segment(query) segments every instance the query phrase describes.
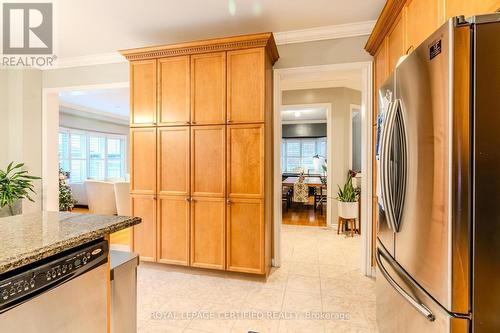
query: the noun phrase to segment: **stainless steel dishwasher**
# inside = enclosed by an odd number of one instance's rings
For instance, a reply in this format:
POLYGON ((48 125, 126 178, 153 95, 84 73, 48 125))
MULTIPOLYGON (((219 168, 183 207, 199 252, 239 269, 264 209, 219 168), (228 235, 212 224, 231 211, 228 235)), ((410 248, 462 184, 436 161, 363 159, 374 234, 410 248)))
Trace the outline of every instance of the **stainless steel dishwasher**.
POLYGON ((137 267, 139 264, 139 258, 138 254, 130 252, 110 250, 110 269, 111 291, 111 333, 135 333, 137 329, 137 267))
POLYGON ((0 332, 49 333, 95 333, 106 332, 107 293, 106 286, 109 272, 106 264, 108 260, 108 243, 104 240, 98 240, 68 251, 61 253, 7 273, 0 276, 0 332))

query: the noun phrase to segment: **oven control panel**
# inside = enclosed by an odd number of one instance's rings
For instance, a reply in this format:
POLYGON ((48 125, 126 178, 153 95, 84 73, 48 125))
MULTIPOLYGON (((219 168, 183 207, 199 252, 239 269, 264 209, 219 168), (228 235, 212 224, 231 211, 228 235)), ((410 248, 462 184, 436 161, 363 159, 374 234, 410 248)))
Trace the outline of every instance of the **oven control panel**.
POLYGON ((103 262, 107 262, 108 252, 108 242, 103 240, 84 245, 77 248, 45 259, 36 265, 23 270, 23 267, 17 269, 22 271, 18 273, 0 280, 0 312, 10 304, 23 299, 50 288, 82 273, 103 262))

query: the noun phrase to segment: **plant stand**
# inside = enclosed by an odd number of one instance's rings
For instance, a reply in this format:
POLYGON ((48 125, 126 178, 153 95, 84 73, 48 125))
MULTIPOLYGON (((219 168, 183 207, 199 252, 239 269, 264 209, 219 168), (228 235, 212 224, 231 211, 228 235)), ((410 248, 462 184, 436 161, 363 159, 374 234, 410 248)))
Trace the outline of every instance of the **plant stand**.
POLYGON ((339 216, 338 219, 337 235, 338 233, 339 235, 340 230, 344 228, 344 224, 347 225, 347 226, 350 230, 351 237, 353 237, 355 232, 359 234, 359 231, 356 225, 356 218, 344 218, 339 216), (352 225, 349 227, 350 223, 352 225))

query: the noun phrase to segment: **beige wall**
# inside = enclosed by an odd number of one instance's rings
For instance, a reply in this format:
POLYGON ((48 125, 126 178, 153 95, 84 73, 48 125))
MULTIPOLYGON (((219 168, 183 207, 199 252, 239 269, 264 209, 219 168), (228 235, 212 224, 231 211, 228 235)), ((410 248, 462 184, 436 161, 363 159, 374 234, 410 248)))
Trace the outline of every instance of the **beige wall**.
MULTIPOLYGON (((354 37, 326 40, 311 42, 278 45, 278 49, 280 57, 273 68, 285 68, 350 62, 371 61, 372 57, 363 49, 369 36, 354 37)), ((127 62, 120 63, 86 66, 48 70, 43 71, 43 87, 48 88, 100 84, 106 84, 129 81, 129 66, 127 62)))
MULTIPOLYGON (((349 155, 350 135, 349 131, 350 121, 350 104, 361 104, 361 92, 359 91, 347 88, 323 88, 319 89, 290 90, 282 92, 282 105, 288 105, 322 103, 331 103, 332 109, 331 129, 328 135, 331 136, 332 147, 328 147, 328 172, 332 172, 332 198, 336 197, 337 184, 342 186, 346 179, 349 168, 349 155)), ((337 205, 335 200, 331 199, 328 201, 332 208, 332 212, 331 221, 336 221, 338 216, 337 205)))
MULTIPOLYGON (((25 163, 25 168, 33 175, 42 176, 41 149, 42 126, 41 121, 41 98, 42 76, 41 71, 35 70, 1 69, 0 75, 0 168, 4 170, 11 161, 25 163)), ((23 213, 41 210, 41 181, 34 181, 36 194, 32 196, 36 203, 25 200, 23 202, 23 213)))
POLYGON ((371 61, 372 57, 363 49, 369 36, 354 37, 320 41, 279 45, 278 48, 280 59, 275 63, 274 68, 286 68, 341 63, 354 62, 371 61))
POLYGON ((74 86, 80 86, 100 84, 109 84, 129 81, 129 64, 124 62, 124 63, 107 64, 99 65, 77 67, 46 70, 43 71, 43 88, 50 88, 74 86))

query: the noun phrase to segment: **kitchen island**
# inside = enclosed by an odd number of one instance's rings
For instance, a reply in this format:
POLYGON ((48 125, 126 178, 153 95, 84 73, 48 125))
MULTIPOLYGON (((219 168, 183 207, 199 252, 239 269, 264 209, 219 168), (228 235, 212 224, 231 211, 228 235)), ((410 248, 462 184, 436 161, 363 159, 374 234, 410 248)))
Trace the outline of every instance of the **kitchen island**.
POLYGON ((110 284, 109 271, 109 234, 140 223, 141 218, 52 212, 37 213, 0 218, 0 331, 19 330, 25 332, 104 332, 109 331, 110 284), (21 318, 31 318, 28 321, 21 318))

